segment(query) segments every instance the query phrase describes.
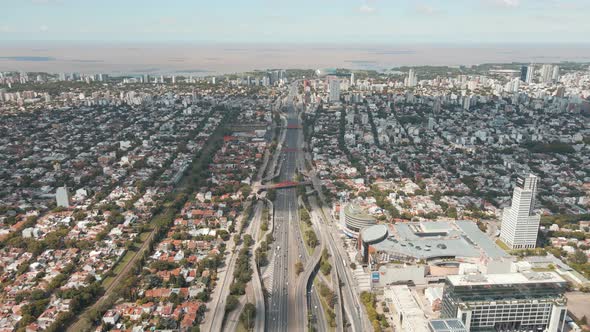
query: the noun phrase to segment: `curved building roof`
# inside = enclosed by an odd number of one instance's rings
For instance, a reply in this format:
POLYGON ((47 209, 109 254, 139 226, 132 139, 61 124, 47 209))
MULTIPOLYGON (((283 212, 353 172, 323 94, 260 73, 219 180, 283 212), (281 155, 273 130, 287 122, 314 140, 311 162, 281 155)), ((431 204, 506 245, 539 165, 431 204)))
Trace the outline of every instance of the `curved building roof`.
POLYGON ((345 226, 349 229, 355 232, 358 232, 364 228, 372 226, 376 224, 376 220, 371 216, 364 211, 361 207, 354 203, 350 203, 344 207, 344 216, 345 226))
POLYGON ((349 203, 351 204, 346 205, 344 211, 345 215, 352 217, 356 219, 364 219, 370 221, 374 221, 374 218, 363 210, 359 205, 354 203, 349 203))
POLYGON ((388 226, 382 224, 378 225, 371 226, 366 228, 361 231, 361 236, 363 241, 370 244, 382 241, 388 236, 388 226))

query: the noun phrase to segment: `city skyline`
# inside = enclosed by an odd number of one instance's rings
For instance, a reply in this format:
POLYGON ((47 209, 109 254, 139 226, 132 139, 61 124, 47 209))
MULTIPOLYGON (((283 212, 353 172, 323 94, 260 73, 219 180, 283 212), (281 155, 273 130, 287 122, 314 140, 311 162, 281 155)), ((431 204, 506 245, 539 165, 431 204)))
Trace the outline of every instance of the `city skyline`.
POLYGON ((120 331, 239 332, 337 331, 346 332, 590 332, 590 40, 590 0, 235 0, 212 2, 201 0, 0 0, 0 299, 0 332, 116 332, 120 331))

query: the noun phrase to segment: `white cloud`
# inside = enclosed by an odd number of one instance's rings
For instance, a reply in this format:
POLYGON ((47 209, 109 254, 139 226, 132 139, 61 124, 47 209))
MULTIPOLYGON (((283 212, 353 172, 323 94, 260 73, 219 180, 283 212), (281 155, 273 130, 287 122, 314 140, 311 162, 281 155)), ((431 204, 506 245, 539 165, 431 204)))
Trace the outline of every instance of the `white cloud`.
POLYGON ((440 12, 441 11, 431 6, 423 4, 419 4, 421 5, 416 6, 416 11, 421 14, 428 15, 432 15, 436 14, 440 12))
POLYGON ((490 0, 488 1, 495 5, 500 7, 511 8, 515 8, 520 6, 520 0, 490 0))
POLYGON ((39 27, 39 31, 43 32, 47 32, 49 30, 48 26, 44 25, 42 25, 39 27))
POLYGON ((359 10, 359 12, 368 14, 373 13, 377 10, 375 8, 368 5, 368 4, 364 4, 360 6, 358 10, 359 10))

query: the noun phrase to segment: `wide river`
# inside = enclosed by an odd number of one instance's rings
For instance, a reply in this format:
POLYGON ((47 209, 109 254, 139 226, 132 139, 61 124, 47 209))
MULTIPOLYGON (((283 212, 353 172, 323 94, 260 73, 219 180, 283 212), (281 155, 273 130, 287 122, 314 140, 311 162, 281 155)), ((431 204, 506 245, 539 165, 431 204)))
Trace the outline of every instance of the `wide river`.
POLYGON ((444 45, 409 44, 405 45, 335 44, 213 44, 167 43, 151 44, 125 43, 21 42, 13 42, 0 45, 0 71, 27 71, 129 74, 149 73, 154 74, 185 74, 198 76, 275 68, 302 68, 306 69, 331 68, 370 69, 383 70, 405 65, 468 65, 486 63, 529 62, 536 63, 551 63, 565 61, 590 62, 590 45, 518 45, 514 44, 444 45))

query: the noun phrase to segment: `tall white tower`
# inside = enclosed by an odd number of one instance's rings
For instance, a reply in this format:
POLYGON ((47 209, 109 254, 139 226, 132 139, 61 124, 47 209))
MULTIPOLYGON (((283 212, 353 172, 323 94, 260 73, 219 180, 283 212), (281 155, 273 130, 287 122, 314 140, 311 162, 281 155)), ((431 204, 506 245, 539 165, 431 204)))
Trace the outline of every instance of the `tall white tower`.
POLYGON ((556 65, 556 66, 553 67, 552 80, 555 82, 559 81, 559 79, 560 67, 556 65))
POLYGON ((417 76, 415 73, 414 69, 410 69, 408 75, 408 76, 405 80, 405 86, 408 87, 413 87, 417 85, 418 81, 417 76))
POLYGON ((528 68, 526 78, 526 83, 531 84, 533 81, 534 77, 535 69, 534 65, 531 64, 528 68))
POLYGON ((537 239, 540 221, 540 214, 533 214, 535 206, 537 190, 538 177, 530 173, 527 177, 518 177, 516 186, 514 189, 511 207, 505 208, 503 215, 501 229, 500 239, 512 249, 520 249, 535 248, 537 239))
POLYGON ((56 202, 58 207, 60 207, 69 208, 70 206, 70 199, 71 201, 70 194, 68 189, 65 185, 64 187, 58 187, 56 193, 56 202))
POLYGON ((541 68, 541 77, 542 83, 547 83, 551 82, 553 73, 553 65, 549 64, 544 64, 541 68))

